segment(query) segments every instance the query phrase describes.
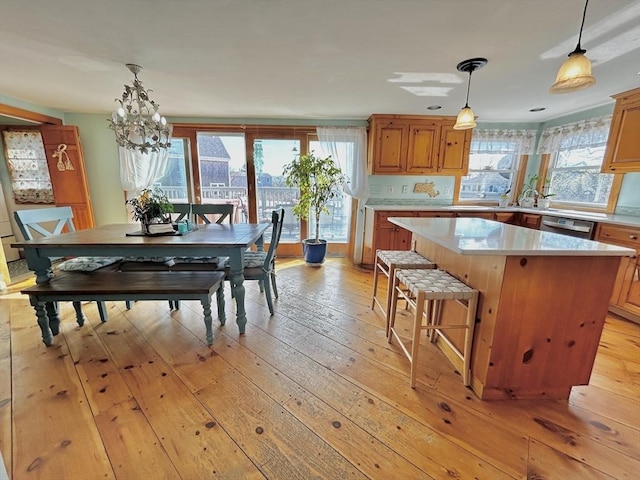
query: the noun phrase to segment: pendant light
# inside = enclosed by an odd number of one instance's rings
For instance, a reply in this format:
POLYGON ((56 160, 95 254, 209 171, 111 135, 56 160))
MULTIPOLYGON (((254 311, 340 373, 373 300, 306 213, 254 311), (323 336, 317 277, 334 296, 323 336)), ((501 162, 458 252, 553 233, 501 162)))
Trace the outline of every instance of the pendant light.
POLYGON ((476 127, 475 116, 468 104, 471 76, 472 72, 485 66, 488 61, 484 58, 473 58, 460 62, 457 66, 457 70, 462 72, 469 73, 467 93, 465 106, 461 110, 457 117, 457 119, 453 129, 458 130, 464 130, 476 127))
POLYGON ((553 94, 560 93, 567 93, 583 89, 591 86, 596 83, 596 79, 591 74, 591 61, 585 56, 586 50, 581 48, 581 39, 586 13, 588 2, 590 0, 586 0, 579 35, 578 42, 575 50, 568 54, 568 58, 561 66, 557 74, 555 83, 550 87, 549 92, 553 94))

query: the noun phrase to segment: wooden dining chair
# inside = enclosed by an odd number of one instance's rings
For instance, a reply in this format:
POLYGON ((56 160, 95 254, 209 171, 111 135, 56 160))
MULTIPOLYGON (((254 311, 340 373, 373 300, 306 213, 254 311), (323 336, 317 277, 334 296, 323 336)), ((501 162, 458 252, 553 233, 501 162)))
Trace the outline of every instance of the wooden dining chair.
POLYGON ((221 224, 228 219, 228 224, 233 224, 235 206, 232 204, 208 204, 191 204, 191 211, 194 217, 194 221, 202 220, 206 224, 214 223, 221 224), (214 216, 214 221, 209 217, 214 216))
MULTIPOLYGON (((267 251, 250 251, 244 253, 244 280, 254 280, 259 282, 261 292, 265 294, 266 301, 271 315, 274 315, 273 297, 278 298, 275 263, 277 250, 279 243, 284 223, 285 213, 283 207, 272 211, 272 231, 271 240, 267 251)), ((232 280, 232 273, 227 259, 224 266, 226 275, 225 278, 228 282, 232 280)))
MULTIPOLYGON (((31 240, 43 237, 49 237, 63 233, 76 231, 73 222, 73 213, 71 208, 67 206, 57 207, 43 208, 14 211, 14 218, 25 240, 31 240)), ((119 257, 76 257, 55 264, 55 270, 66 272, 91 272, 111 266, 123 259, 119 257)), ((85 323, 80 302, 73 302, 76 315, 79 324, 85 323)), ((107 321, 107 313, 104 302, 99 301, 97 304, 100 317, 102 321, 107 321)), ((57 304, 47 304, 47 312, 51 314, 57 314, 57 304)), ((51 261, 60 260, 52 257, 51 261)))
POLYGON ((181 221, 186 220, 192 221, 191 216, 191 204, 187 203, 172 203, 173 211, 171 217, 173 224, 181 221))

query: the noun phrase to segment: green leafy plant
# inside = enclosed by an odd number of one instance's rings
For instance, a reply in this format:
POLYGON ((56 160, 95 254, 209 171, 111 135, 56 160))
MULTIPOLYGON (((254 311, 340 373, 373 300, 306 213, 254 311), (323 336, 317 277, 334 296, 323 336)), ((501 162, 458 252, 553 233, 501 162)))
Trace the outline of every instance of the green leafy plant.
POLYGON ((315 222, 315 243, 320 243, 319 234, 320 215, 324 212, 328 212, 327 203, 339 195, 338 187, 344 183, 345 178, 340 169, 330 156, 324 158, 316 157, 313 151, 309 153, 298 155, 294 160, 285 166, 283 172, 285 179, 285 184, 289 187, 296 187, 300 189, 300 199, 293 209, 293 213, 297 218, 307 220, 313 215, 315 222))
POLYGON ((518 198, 520 199, 530 197, 534 197, 534 198, 538 196, 537 184, 540 177, 537 175, 529 175, 527 182, 524 183, 520 194, 518 198))
POLYGON ((166 221, 169 213, 173 212, 173 206, 161 188, 156 187, 152 189, 145 189, 137 196, 126 201, 132 208, 132 218, 137 221, 148 224, 158 220, 162 223, 166 221))

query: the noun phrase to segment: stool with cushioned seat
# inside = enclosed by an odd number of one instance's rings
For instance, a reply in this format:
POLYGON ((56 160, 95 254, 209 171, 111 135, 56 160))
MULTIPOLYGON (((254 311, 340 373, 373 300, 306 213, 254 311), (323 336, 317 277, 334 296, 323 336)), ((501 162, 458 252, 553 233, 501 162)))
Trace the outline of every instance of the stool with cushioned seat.
POLYGON ((389 316, 391 305, 392 290, 391 285, 393 281, 395 271, 398 269, 435 269, 437 265, 413 250, 377 250, 374 271, 372 300, 371 309, 377 305, 384 315, 386 324, 385 329, 386 335, 388 335, 389 329, 389 316), (378 282, 379 271, 387 277, 386 308, 383 307, 377 296, 378 282))
POLYGON ((424 330, 431 331, 431 341, 435 342, 438 336, 449 345, 457 356, 462 359, 463 367, 462 374, 464 385, 469 385, 471 377, 470 366, 471 352, 479 292, 444 271, 420 269, 404 270, 395 270, 392 286, 392 305, 389 321, 388 343, 392 343, 393 336, 397 339, 403 351, 410 361, 410 387, 415 388, 417 373, 417 364, 420 342, 420 332, 424 330), (414 311, 411 351, 404 344, 395 327, 397 304, 399 298, 405 299, 414 311), (464 323, 448 324, 440 324, 439 317, 441 309, 440 301, 454 300, 466 305, 466 315, 464 323), (465 329, 464 343, 462 352, 445 336, 440 331, 446 329, 465 329), (424 317, 428 321, 423 324, 424 317))

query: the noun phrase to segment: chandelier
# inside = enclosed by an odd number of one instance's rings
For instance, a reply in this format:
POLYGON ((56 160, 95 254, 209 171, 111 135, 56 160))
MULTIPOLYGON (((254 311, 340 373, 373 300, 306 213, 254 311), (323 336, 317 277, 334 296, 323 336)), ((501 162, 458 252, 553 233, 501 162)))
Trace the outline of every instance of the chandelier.
POLYGON ((170 131, 165 118, 158 113, 159 105, 150 99, 147 92, 143 87, 137 76, 143 67, 133 64, 126 64, 127 68, 134 74, 133 86, 126 85, 121 99, 117 98, 115 100, 120 106, 112 115, 109 126, 115 133, 116 141, 119 146, 145 154, 150 152, 158 152, 162 149, 170 148, 170 131))

